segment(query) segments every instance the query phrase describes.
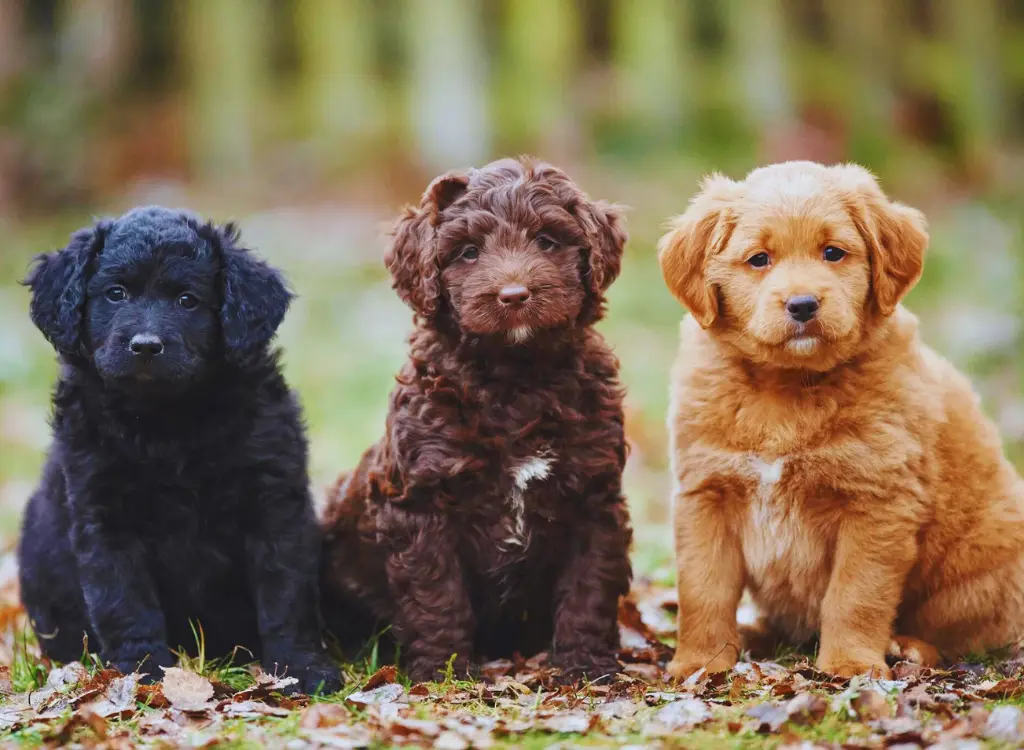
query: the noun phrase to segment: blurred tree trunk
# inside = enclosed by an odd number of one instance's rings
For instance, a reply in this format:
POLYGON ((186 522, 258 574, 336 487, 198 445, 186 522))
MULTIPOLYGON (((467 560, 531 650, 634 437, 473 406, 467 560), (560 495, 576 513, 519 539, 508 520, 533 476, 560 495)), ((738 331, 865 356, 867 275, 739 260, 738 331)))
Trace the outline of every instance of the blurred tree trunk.
POLYGON ((825 6, 833 31, 831 36, 844 73, 843 92, 835 100, 848 127, 851 155, 859 160, 877 164, 884 161, 892 146, 894 96, 890 83, 889 52, 892 48, 892 20, 887 0, 826 0, 825 6))
POLYGON ((572 0, 507 0, 502 4, 503 13, 500 23, 502 35, 498 65, 497 98, 495 102, 496 124, 504 142, 518 143, 532 149, 565 151, 574 132, 573 117, 575 109, 573 82, 580 53, 580 23, 576 3, 572 0))
POLYGON ((648 0, 642 4, 630 0, 615 0, 612 9, 611 22, 612 44, 618 82, 618 98, 627 117, 656 138, 667 139, 673 137, 678 129, 691 124, 697 73, 691 24, 693 0, 648 0))
POLYGON ((362 149, 382 127, 381 103, 377 94, 380 85, 374 65, 373 4, 368 0, 299 0, 295 6, 304 108, 308 121, 308 131, 315 146, 318 158, 327 160, 329 167, 340 166, 365 156, 362 149))
POLYGON ((196 174, 203 178, 244 177, 254 166, 257 126, 267 115, 264 109, 269 99, 264 94, 269 79, 267 45, 265 40, 267 13, 266 0, 183 0, 179 8, 183 11, 181 35, 186 76, 186 96, 191 128, 190 137, 191 161, 196 174))
POLYGON ((947 97, 968 169, 972 172, 988 172, 1001 135, 1001 126, 1004 120, 1002 105, 1004 94, 997 40, 999 36, 999 16, 996 0, 972 0, 968 3, 961 0, 939 0, 940 33, 948 40, 951 55, 947 97))
POLYGON ((488 120, 486 86, 487 78, 479 4, 473 0, 406 0, 404 19, 404 39, 409 52, 408 87, 408 106, 413 138, 423 165, 433 173, 481 163, 490 150, 491 135, 488 120))
POLYGON ((89 90, 92 96, 114 89, 120 81, 129 58, 133 25, 133 10, 130 0, 91 0, 87 3, 63 0, 61 11, 63 25, 61 45, 61 57, 70 75, 89 90))
POLYGON ((0 96, 4 93, 7 87, 20 71, 25 62, 23 17, 24 11, 22 0, 3 0, 0 4, 0 96))
POLYGON ((739 102, 747 121, 763 132, 785 125, 794 119, 794 111, 787 72, 787 54, 784 36, 785 16, 780 0, 725 0, 721 6, 724 16, 726 32, 726 52, 730 66, 735 70, 733 81, 740 98, 739 102))

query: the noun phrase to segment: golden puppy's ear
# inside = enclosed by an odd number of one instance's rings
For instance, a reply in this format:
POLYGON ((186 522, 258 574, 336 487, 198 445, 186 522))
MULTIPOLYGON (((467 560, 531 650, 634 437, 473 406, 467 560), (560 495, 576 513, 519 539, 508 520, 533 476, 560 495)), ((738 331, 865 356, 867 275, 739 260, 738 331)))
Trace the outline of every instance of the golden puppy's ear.
POLYGON ((929 240, 926 220, 922 212, 906 205, 890 200, 884 195, 871 174, 859 166, 843 167, 857 179, 856 199, 849 201, 847 207, 869 250, 872 275, 872 291, 877 308, 882 315, 891 315, 899 303, 920 279, 929 240))
POLYGON ((735 223, 735 217, 728 204, 737 193, 739 184, 716 173, 703 180, 701 192, 692 200, 688 211, 670 221, 670 230, 659 240, 658 257, 665 282, 675 297, 684 305, 703 328, 709 327, 718 316, 718 301, 715 289, 706 279, 706 269, 708 258, 722 250, 730 237, 735 223))

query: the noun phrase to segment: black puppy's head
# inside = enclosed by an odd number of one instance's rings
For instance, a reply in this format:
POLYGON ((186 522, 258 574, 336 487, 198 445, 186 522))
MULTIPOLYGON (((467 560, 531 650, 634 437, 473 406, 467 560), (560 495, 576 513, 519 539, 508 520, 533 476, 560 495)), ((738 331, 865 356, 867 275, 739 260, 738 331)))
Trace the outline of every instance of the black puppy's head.
POLYGON ((31 318, 59 353, 73 359, 86 358, 106 382, 127 387, 183 387, 200 380, 220 360, 242 368, 262 356, 283 318, 291 298, 281 274, 237 245, 238 233, 234 225, 215 226, 188 213, 159 207, 136 208, 115 220, 105 220, 75 233, 65 249, 40 256, 25 283, 32 288, 31 318))

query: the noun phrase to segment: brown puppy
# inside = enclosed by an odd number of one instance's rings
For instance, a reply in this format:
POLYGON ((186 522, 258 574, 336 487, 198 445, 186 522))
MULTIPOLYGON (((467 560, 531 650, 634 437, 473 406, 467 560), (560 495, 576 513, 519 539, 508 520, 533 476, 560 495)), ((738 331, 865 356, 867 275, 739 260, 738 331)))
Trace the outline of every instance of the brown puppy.
POLYGON ((413 680, 434 679, 454 654, 459 675, 474 657, 551 650, 567 680, 617 673, 617 603, 629 589, 631 532, 620 480, 626 453, 617 361, 592 325, 603 315, 604 292, 618 274, 626 234, 618 210, 587 198, 563 172, 548 165, 506 159, 480 169, 438 178, 398 223, 387 261, 397 291, 417 314, 408 357, 392 393, 384 438, 368 450, 356 471, 340 479, 327 510, 322 605, 332 631, 346 645, 371 635, 373 622, 392 625, 413 680))
POLYGON ((968 381, 918 339, 916 318, 898 303, 920 277, 928 238, 920 212, 886 198, 868 171, 858 167, 795 162, 757 169, 740 183, 715 174, 660 243, 660 262, 668 286, 693 315, 682 323, 680 348, 672 378, 671 431, 679 598, 679 642, 669 672, 681 678, 701 669, 724 671, 735 664, 742 644, 735 613, 745 586, 762 612, 762 628, 796 643, 820 633, 819 669, 843 676, 866 672, 887 675, 886 652, 930 662, 938 657, 930 642, 946 657, 1012 644, 1024 635, 1024 483, 1004 458, 996 429, 982 414, 968 381))

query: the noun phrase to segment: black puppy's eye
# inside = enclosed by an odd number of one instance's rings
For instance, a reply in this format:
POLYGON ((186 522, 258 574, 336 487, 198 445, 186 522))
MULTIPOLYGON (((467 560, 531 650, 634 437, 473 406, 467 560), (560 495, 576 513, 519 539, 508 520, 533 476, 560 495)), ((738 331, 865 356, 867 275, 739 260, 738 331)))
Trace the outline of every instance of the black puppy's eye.
POLYGON ((459 258, 468 262, 474 262, 479 256, 479 250, 476 246, 468 245, 462 249, 459 258))
POLYGON ((765 252, 760 252, 747 259, 747 264, 755 268, 763 268, 769 266, 771 262, 770 256, 765 252))
POLYGON ((122 286, 114 286, 105 291, 105 295, 108 300, 112 302, 120 302, 127 299, 127 292, 122 286))
POLYGON ((536 244, 543 250, 548 251, 554 250, 560 246, 558 242, 547 234, 539 234, 535 239, 536 244))
POLYGON ((178 300, 178 304, 184 308, 190 310, 195 308, 199 303, 198 298, 191 294, 186 293, 179 296, 178 300))
POLYGON ((833 246, 826 246, 823 252, 823 257, 825 261, 834 263, 842 260, 848 253, 843 249, 833 246))

